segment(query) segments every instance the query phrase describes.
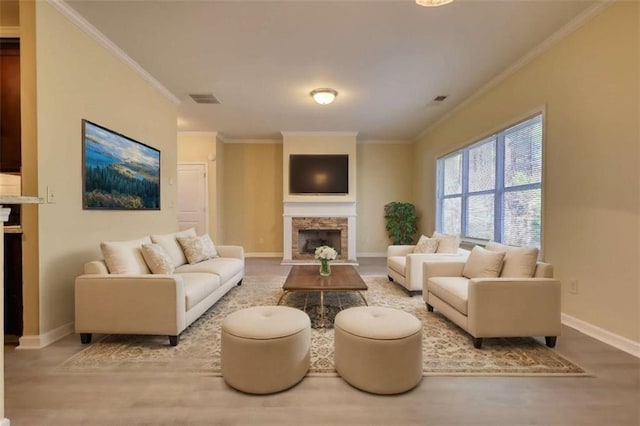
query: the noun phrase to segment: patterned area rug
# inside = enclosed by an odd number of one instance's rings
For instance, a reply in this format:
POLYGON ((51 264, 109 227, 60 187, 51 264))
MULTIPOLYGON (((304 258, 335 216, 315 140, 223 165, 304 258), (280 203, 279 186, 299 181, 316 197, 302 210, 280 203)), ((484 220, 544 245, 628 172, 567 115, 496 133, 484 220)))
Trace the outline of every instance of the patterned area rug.
MULTIPOLYGON (((283 276, 246 276, 242 285, 234 288, 181 334, 179 346, 169 347, 167 337, 154 336, 110 335, 92 344, 66 361, 55 370, 59 372, 108 373, 155 372, 197 372, 220 376, 220 329, 222 320, 230 313, 246 307, 261 305, 275 305, 282 292, 283 276)), ((423 322, 424 375, 587 375, 582 369, 532 338, 484 339, 482 350, 476 350, 468 334, 439 314, 427 312, 422 296, 410 297, 385 277, 363 277, 369 288, 365 295, 370 305, 397 308, 411 313, 423 322)), ((282 304, 302 308, 305 303, 313 324, 310 375, 336 375, 333 362, 333 328, 317 328, 319 321, 319 296, 311 293, 307 300, 304 293, 292 293, 285 297, 282 304)), ((357 294, 341 293, 339 300, 335 293, 325 296, 328 319, 332 322, 340 306, 358 306, 364 304, 357 294)))

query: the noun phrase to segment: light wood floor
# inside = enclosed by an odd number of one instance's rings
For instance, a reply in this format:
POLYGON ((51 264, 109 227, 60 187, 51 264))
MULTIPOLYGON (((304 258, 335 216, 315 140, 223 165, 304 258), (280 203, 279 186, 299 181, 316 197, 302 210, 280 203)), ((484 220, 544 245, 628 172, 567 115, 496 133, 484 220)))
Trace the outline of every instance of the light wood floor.
MULTIPOLYGON (((588 337, 566 326, 555 350, 585 368, 594 377, 425 377, 419 386, 406 394, 394 396, 376 396, 358 391, 337 378, 308 377, 291 390, 268 396, 250 396, 235 391, 227 386, 221 378, 200 374, 177 374, 161 371, 156 374, 101 374, 55 373, 53 369, 82 348, 78 336, 69 336, 45 349, 34 351, 15 350, 13 346, 5 346, 6 368, 6 415, 12 426, 29 425, 381 425, 640 425, 640 360, 588 337)), ((276 259, 247 259, 247 274, 286 274, 288 267, 280 266, 276 259)), ((360 274, 384 274, 384 259, 360 259, 360 274)))

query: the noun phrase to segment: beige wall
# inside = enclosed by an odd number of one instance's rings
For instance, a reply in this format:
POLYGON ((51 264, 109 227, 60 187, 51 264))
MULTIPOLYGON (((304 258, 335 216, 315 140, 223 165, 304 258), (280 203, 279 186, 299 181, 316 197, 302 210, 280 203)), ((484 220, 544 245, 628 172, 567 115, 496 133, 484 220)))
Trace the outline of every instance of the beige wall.
POLYGON ((386 234, 384 218, 384 205, 392 201, 403 201, 412 202, 412 186, 411 169, 413 150, 413 145, 404 143, 364 143, 357 144, 357 190, 358 194, 357 205, 357 254, 384 254, 390 242, 386 234))
POLYGON ((39 223, 40 273, 39 282, 40 295, 39 332, 42 334, 73 321, 73 281, 75 276, 81 273, 84 262, 101 257, 99 243, 104 240, 120 240, 136 238, 149 233, 169 232, 177 229, 177 211, 167 207, 176 201, 175 185, 169 187, 168 180, 176 178, 176 147, 177 121, 176 106, 133 71, 59 13, 47 2, 36 2, 37 116, 38 194, 45 197, 47 186, 54 188, 57 202, 40 206, 39 223), (161 150, 162 211, 82 211, 82 159, 81 122, 84 118, 119 132, 161 150))
POLYGON ((208 221, 209 233, 215 242, 219 240, 219 236, 217 233, 217 174, 217 160, 216 156, 217 142, 217 134, 215 132, 208 134, 199 134, 179 133, 178 138, 177 155, 179 163, 205 163, 207 167, 208 203, 208 221))
POLYGON ((246 253, 282 253, 283 223, 282 161, 283 162, 282 143, 248 144, 229 144, 224 144, 223 164, 224 172, 224 189, 223 212, 224 244, 242 244, 246 253))
POLYGON ((567 314, 640 343, 640 275, 638 266, 640 225, 639 201, 639 115, 639 52, 639 4, 635 2, 618 2, 505 80, 464 107, 429 132, 416 146, 415 165, 417 171, 414 197, 428 214, 423 216, 423 229, 432 230, 434 226, 434 170, 436 157, 477 138, 517 117, 542 105, 546 106, 545 164, 543 206, 543 246, 545 259, 554 265, 556 276, 563 282, 562 311, 567 314), (577 295, 567 293, 570 279, 578 279, 579 291, 577 295))

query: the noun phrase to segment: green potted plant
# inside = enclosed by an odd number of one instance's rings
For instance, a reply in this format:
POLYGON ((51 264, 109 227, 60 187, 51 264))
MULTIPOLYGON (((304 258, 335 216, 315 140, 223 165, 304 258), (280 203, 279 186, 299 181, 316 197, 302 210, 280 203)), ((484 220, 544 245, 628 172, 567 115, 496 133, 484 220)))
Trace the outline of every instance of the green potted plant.
POLYGON ((386 227, 387 233, 393 245, 403 245, 412 244, 414 240, 414 236, 417 231, 417 217, 414 204, 406 202, 390 202, 384 206, 384 216, 386 223, 386 227))

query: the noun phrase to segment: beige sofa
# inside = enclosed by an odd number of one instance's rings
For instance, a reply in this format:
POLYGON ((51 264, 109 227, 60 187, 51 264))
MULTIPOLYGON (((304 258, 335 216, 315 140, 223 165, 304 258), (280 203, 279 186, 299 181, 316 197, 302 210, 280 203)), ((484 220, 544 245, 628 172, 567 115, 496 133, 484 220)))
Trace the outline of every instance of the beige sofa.
POLYGON ((457 249, 456 253, 414 253, 415 245, 392 245, 387 247, 387 273, 389 281, 400 284, 410 295, 420 294, 423 290, 423 262, 428 261, 451 261, 458 262, 466 260, 469 254, 468 250, 460 248, 457 249))
POLYGON ((85 264, 84 273, 75 279, 75 331, 80 334, 82 343, 91 343, 92 333, 168 335, 171 346, 178 345, 180 333, 199 317, 234 286, 241 284, 244 274, 244 252, 241 246, 216 246, 218 257, 188 265, 175 238, 185 233, 175 233, 148 237, 136 241, 119 243, 126 248, 134 273, 111 273, 104 260, 95 260, 85 264), (152 274, 141 259, 138 243, 151 242, 164 244, 173 262, 176 270, 169 274, 152 274))
POLYGON ((560 281, 553 279, 553 267, 550 263, 537 262, 534 259, 531 277, 508 277, 501 273, 501 276, 484 278, 468 278, 463 275, 465 271, 465 262, 428 262, 423 264, 423 297, 429 311, 436 310, 469 333, 473 337, 474 347, 481 348, 483 338, 496 337, 545 336, 547 346, 554 347, 561 330, 561 290, 560 281))

